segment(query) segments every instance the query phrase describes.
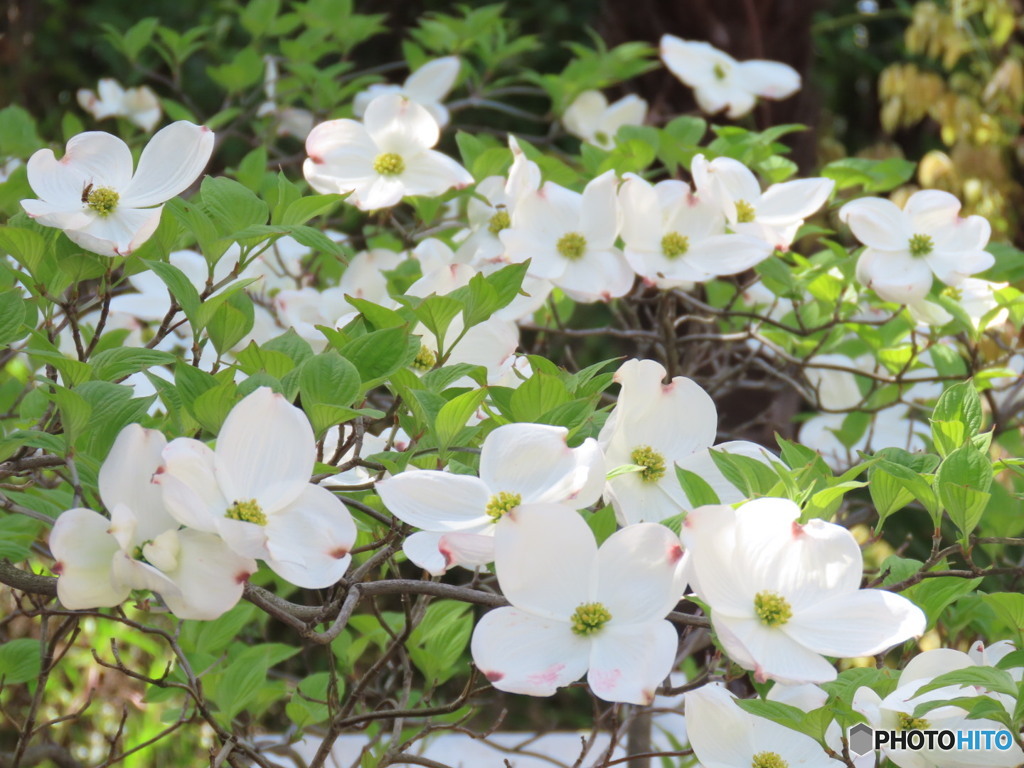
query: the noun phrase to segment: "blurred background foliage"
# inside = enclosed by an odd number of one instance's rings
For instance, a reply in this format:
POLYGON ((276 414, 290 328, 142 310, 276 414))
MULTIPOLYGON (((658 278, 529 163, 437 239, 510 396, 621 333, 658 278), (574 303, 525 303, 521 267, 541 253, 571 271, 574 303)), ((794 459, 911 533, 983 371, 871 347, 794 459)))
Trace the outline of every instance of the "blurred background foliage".
MULTIPOLYGON (((900 156, 921 162, 915 185, 948 190, 964 199, 968 211, 989 217, 998 233, 1022 244, 1018 212, 1024 192, 1019 181, 1024 149, 1020 138, 1024 89, 1021 38, 1022 0, 728 0, 570 0, 566 2, 523 0, 503 7, 517 55, 504 65, 559 73, 572 58, 571 44, 590 44, 598 34, 610 47, 633 40, 655 44, 662 33, 706 40, 740 58, 768 58, 786 61, 802 72, 808 85, 796 98, 761 106, 755 116, 759 126, 799 121, 812 129, 794 138, 793 158, 804 171, 847 154, 874 157, 900 156)), ((216 113, 224 91, 211 75, 211 68, 229 66, 262 74, 262 64, 247 53, 250 33, 244 17, 271 1, 152 0, 142 5, 132 0, 6 0, 0 43, 0 104, 20 104, 42 124, 44 136, 58 138, 64 111, 76 112, 75 91, 112 75, 128 86, 146 82, 160 90, 160 77, 180 77, 205 118, 216 113), (141 18, 158 18, 162 26, 178 31, 203 30, 194 41, 202 44, 178 72, 147 52, 131 64, 115 47, 141 18)), ((346 29, 330 25, 330 19, 347 19, 352 0, 318 0, 296 4, 326 22, 310 62, 323 72, 388 71, 388 64, 417 56, 408 49, 410 33, 425 15, 462 15, 457 4, 440 0, 355 2, 363 23, 346 29)), ((624 84, 606 83, 613 90, 637 92, 651 103, 651 119, 657 123, 694 107, 689 91, 659 67, 624 84)), ((314 108, 325 114, 340 106, 312 98, 314 108)), ((542 113, 549 105, 526 100, 525 108, 542 113)), ((524 131, 528 125, 510 125, 506 114, 503 128, 524 131)), ((479 32, 495 24, 481 16, 479 32)), ((322 90, 327 99, 350 94, 322 90)), ((291 38, 308 41, 308 30, 291 38)))

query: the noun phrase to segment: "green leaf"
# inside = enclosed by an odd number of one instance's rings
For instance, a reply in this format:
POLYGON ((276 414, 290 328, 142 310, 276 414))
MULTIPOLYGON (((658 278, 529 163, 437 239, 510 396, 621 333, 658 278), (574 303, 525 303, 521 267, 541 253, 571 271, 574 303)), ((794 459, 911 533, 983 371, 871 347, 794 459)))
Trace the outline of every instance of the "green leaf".
POLYGON ((356 367, 365 386, 377 383, 411 361, 415 354, 415 350, 410 356, 409 335, 405 328, 387 328, 360 336, 342 345, 338 350, 343 357, 347 359, 356 367))
POLYGON ((945 456, 961 446, 980 431, 983 419, 980 397, 971 380, 957 384, 945 390, 940 397, 931 416, 933 439, 941 454, 945 456))
POLYGON ((216 223, 220 225, 221 233, 227 235, 240 232, 250 226, 265 224, 269 216, 269 209, 267 204, 241 183, 227 178, 206 176, 201 185, 201 194, 203 203, 216 223))
POLYGON ((806 735, 819 742, 823 741, 826 728, 833 718, 826 707, 806 712, 799 708, 779 702, 760 699, 735 699, 736 704, 742 709, 756 716, 764 718, 806 735))
POLYGON ((217 352, 222 355, 236 346, 253 328, 255 321, 255 310, 253 300, 243 291, 239 290, 231 293, 226 300, 218 305, 205 326, 217 352))
POLYGON ((305 360, 299 372, 299 384, 304 404, 326 404, 342 406, 350 406, 358 395, 361 382, 359 374, 355 367, 333 349, 305 360))
MULTIPOLYGON (((143 261, 164 282, 175 301, 181 308, 189 322, 194 324, 198 319, 201 304, 200 295, 189 279, 180 269, 169 263, 151 260, 143 261)), ((192 329, 196 332, 200 331, 202 326, 192 329)))
POLYGON ((218 385, 200 394, 191 405, 191 410, 198 421, 206 430, 212 433, 217 433, 234 404, 236 398, 237 386, 232 380, 218 385))
POLYGON ((41 649, 39 640, 31 638, 18 638, 7 642, 0 645, 0 681, 4 684, 16 684, 25 683, 37 678, 41 671, 41 649))
POLYGON ((444 451, 450 446, 483 401, 488 393, 484 388, 462 394, 445 403, 438 412, 435 421, 435 437, 440 448, 444 451))
POLYGON ((695 508, 700 506, 721 504, 718 495, 712 487, 700 476, 688 470, 675 466, 677 478, 691 505, 695 508))
POLYGON ((99 380, 114 381, 122 379, 134 373, 156 366, 171 364, 177 359, 174 355, 162 351, 139 348, 122 347, 101 351, 91 359, 94 377, 99 380))
POLYGON ((21 291, 16 289, 0 292, 0 347, 6 346, 22 338, 28 334, 30 329, 26 325, 26 314, 29 309, 27 302, 22 298, 21 291))
POLYGON ((463 309, 462 303, 454 298, 446 296, 431 295, 421 301, 414 311, 421 323, 436 337, 438 349, 443 352, 447 352, 445 336, 451 322, 463 309))
POLYGON ((988 457, 976 448, 973 444, 967 443, 956 449, 944 459, 936 474, 936 484, 940 499, 954 523, 966 538, 977 526, 990 498, 988 491, 992 482, 992 466, 988 457))
POLYGON ((312 195, 301 198, 290 203, 285 210, 280 223, 286 225, 302 225, 311 219, 325 214, 341 203, 341 198, 337 195, 312 195))
POLYGON ((947 607, 960 598, 974 591, 981 584, 981 579, 965 579, 957 577, 936 577, 924 579, 919 583, 905 590, 901 594, 917 604, 928 615, 930 629, 942 616, 947 607))
POLYGON ((444 683, 459 671, 457 663, 468 645, 473 626, 473 616, 469 605, 455 601, 442 600, 429 606, 422 621, 410 634, 406 644, 411 659, 432 686, 444 683))
POLYGON ((915 697, 943 687, 952 685, 973 686, 984 688, 991 692, 1005 694, 1015 699, 1018 693, 1017 686, 1009 672, 991 667, 973 666, 941 674, 934 678, 917 690, 915 697))

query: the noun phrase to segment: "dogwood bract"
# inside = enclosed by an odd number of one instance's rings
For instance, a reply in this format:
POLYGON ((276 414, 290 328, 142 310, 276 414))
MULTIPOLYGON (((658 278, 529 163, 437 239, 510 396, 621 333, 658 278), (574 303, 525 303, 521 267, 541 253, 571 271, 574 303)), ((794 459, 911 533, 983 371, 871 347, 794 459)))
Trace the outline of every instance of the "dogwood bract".
POLYGON ((726 218, 730 229, 734 232, 762 238, 775 248, 782 250, 788 249, 801 225, 825 203, 834 189, 834 181, 826 178, 807 178, 773 184, 762 192, 760 183, 752 171, 739 161, 726 157, 721 157, 708 161, 702 153, 693 158, 691 167, 695 188, 700 196, 715 203, 726 218))
POLYGON ((377 483, 377 490, 388 509, 402 521, 422 529, 405 540, 404 551, 414 563, 436 575, 454 565, 477 566, 493 562, 495 525, 509 511, 522 504, 559 503, 582 509, 595 503, 599 498, 604 478, 604 461, 596 441, 589 437, 577 449, 567 446, 568 429, 538 424, 521 423, 500 426, 488 435, 481 449, 479 477, 432 470, 409 471, 377 483))
POLYGON ((600 91, 588 90, 580 94, 566 110, 563 116, 563 122, 567 131, 578 138, 607 150, 613 149, 615 145, 615 135, 620 127, 642 125, 647 115, 647 102, 634 94, 630 94, 609 105, 607 98, 600 91))
MULTIPOLYGON (((608 481, 605 487, 605 500, 612 504, 620 524, 629 525, 645 521, 658 522, 678 514, 691 506, 676 477, 676 465, 700 475, 717 493, 720 501, 732 503, 742 500, 745 496, 717 470, 708 450, 713 446, 717 430, 717 410, 710 396, 691 379, 680 376, 663 385, 666 369, 654 360, 633 360, 625 361, 614 377, 622 387, 617 404, 598 436, 610 470, 627 464, 642 467, 639 471, 620 474, 608 481)), ((746 441, 732 441, 715 446, 716 450, 746 455, 764 462, 770 461, 770 454, 761 447, 746 441)))
POLYGON ((547 181, 538 191, 522 196, 511 218, 510 227, 500 232, 509 260, 517 262, 531 260, 528 274, 549 280, 576 301, 591 302, 624 296, 634 284, 634 273, 615 244, 619 229, 619 214, 616 196, 616 179, 613 171, 609 171, 588 182, 582 194, 547 181))
POLYGON ((462 64, 457 56, 446 56, 426 62, 408 77, 402 85, 379 83, 372 84, 365 90, 355 95, 353 102, 353 111, 357 117, 362 117, 373 100, 381 95, 390 94, 398 94, 412 100, 426 109, 442 129, 449 121, 449 113, 442 103, 454 86, 462 64))
MULTIPOLYGON (((864 716, 872 728, 888 730, 949 730, 955 733, 1004 730, 1004 726, 991 718, 969 718, 967 709, 951 704, 937 707, 919 716, 914 714, 921 704, 984 696, 997 702, 1011 717, 1016 699, 1007 695, 994 693, 979 685, 947 685, 920 693, 921 689, 943 674, 975 667, 979 660, 954 649, 939 648, 922 653, 911 660, 900 673, 897 688, 883 699, 872 688, 862 687, 857 690, 852 700, 853 708, 864 716)), ((901 768, 984 768, 988 767, 1015 768, 1024 762, 1024 755, 1019 746, 1011 741, 1008 749, 997 749, 994 742, 975 736, 977 748, 968 751, 935 749, 909 750, 886 745, 882 747, 882 755, 901 768)), ((1018 665, 1015 671, 1019 680, 1021 671, 1018 665)), ((973 653, 981 657, 983 651, 973 653)))
POLYGON ((719 682, 708 684, 685 694, 685 713, 690 744, 697 758, 705 768, 829 768, 839 768, 844 764, 827 756, 820 745, 809 736, 743 710, 736 703, 735 697, 719 682))
POLYGON ((90 89, 80 89, 76 95, 79 105, 99 120, 115 117, 124 117, 146 132, 151 132, 161 120, 162 110, 159 99, 149 87, 143 86, 124 89, 115 78, 103 78, 98 83, 97 92, 90 89))
POLYGON ((363 123, 349 119, 330 120, 315 126, 306 139, 307 158, 303 166, 304 177, 317 192, 348 194, 346 201, 363 210, 374 210, 395 205, 406 195, 437 196, 451 188, 461 188, 473 183, 473 177, 454 160, 430 148, 437 144, 440 136, 438 124, 424 107, 399 94, 385 94, 373 100, 367 107, 363 123))
POLYGON ((304 413, 268 387, 260 387, 235 406, 224 421, 214 450, 198 440, 178 437, 164 449, 165 470, 156 476, 169 512, 182 523, 194 529, 218 533, 236 553, 263 561, 283 578, 299 587, 324 588, 337 582, 349 566, 356 530, 349 511, 334 494, 309 482, 316 454, 313 431, 304 413))
POLYGON ((724 215, 716 204, 693 194, 687 183, 668 179, 653 185, 634 174, 628 174, 619 190, 619 200, 623 217, 622 234, 626 259, 637 274, 663 288, 679 287, 695 282, 704 282, 716 276, 735 274, 747 270, 770 256, 775 248, 762 238, 726 232, 724 215))
POLYGON ((88 132, 77 135, 68 141, 64 156, 58 161, 50 149, 39 150, 27 161, 28 181, 39 199, 21 200, 25 212, 42 225, 62 229, 73 242, 97 254, 108 256, 127 256, 147 240, 159 224, 163 203, 184 191, 197 179, 208 162, 214 146, 214 135, 208 128, 179 120, 156 133, 144 149, 134 174, 131 150, 121 139, 105 132, 88 132))
POLYGON ((159 432, 131 424, 120 432, 99 473, 100 497, 112 514, 109 519, 89 509, 75 508, 60 515, 50 535, 50 546, 56 562, 52 569, 59 574, 57 586, 59 599, 70 610, 118 606, 135 588, 156 591, 179 618, 215 619, 235 605, 241 597, 245 581, 256 569, 255 560, 233 553, 219 537, 195 530, 179 529, 179 523, 166 511, 159 487, 152 483, 153 474, 161 470, 165 437, 159 432))
POLYGON ((500 519, 495 539, 495 566, 499 584, 512 607, 502 607, 485 614, 474 630, 471 647, 474 662, 498 690, 546 697, 585 674, 593 694, 606 701, 649 704, 673 666, 677 644, 677 631, 665 618, 680 598, 679 564, 683 554, 677 540, 666 527, 654 523, 628 527, 613 534, 598 549, 593 533, 578 513, 561 505, 537 504, 516 507, 500 519))
POLYGON ((940 190, 921 190, 910 196, 902 210, 893 202, 880 198, 864 198, 849 202, 841 208, 838 216, 849 225, 855 237, 866 246, 857 263, 857 279, 886 300, 904 304, 922 299, 931 289, 934 276, 947 285, 957 286, 969 276, 989 268, 995 263, 994 257, 984 250, 991 233, 991 226, 985 218, 975 215, 964 218, 958 215, 962 204, 955 196, 940 190))
POLYGON ((883 590, 859 589, 864 567, 859 546, 847 528, 816 519, 800 525, 800 507, 787 499, 761 498, 734 509, 723 505, 703 506, 688 513, 680 534, 689 554, 690 586, 710 606, 712 625, 730 658, 754 672, 759 682, 771 679, 786 683, 825 682, 836 679, 836 668, 822 656, 846 658, 875 655, 924 632, 926 624, 924 613, 906 598, 883 590))
POLYGON ((687 41, 675 36, 666 34, 661 37, 660 54, 664 65, 685 84, 694 89, 694 95, 699 106, 705 113, 714 114, 726 109, 729 119, 741 118, 752 110, 758 96, 771 99, 784 99, 795 93, 801 87, 801 78, 798 72, 788 65, 776 61, 754 60, 739 62, 728 54, 703 41, 687 41))

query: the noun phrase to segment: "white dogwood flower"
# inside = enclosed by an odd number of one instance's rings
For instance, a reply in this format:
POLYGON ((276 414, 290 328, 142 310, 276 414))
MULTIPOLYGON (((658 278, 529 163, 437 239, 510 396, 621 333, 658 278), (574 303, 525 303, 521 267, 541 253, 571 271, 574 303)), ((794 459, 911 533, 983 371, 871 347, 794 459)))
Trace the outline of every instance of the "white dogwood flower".
POLYGON ((595 503, 599 498, 604 477, 603 457, 596 441, 589 437, 577 449, 567 446, 568 429, 528 422, 499 426, 487 436, 481 449, 479 477, 431 470, 409 471, 379 482, 376 488, 387 508, 402 521, 422 529, 405 540, 404 551, 414 563, 436 575, 455 565, 473 567, 493 562, 495 525, 509 511, 522 504, 563 504, 582 509, 595 503))
POLYGON ((147 589, 158 593, 179 618, 214 619, 233 607, 241 597, 244 584, 257 567, 254 559, 234 554, 218 536, 194 530, 179 530, 179 523, 165 509, 160 489, 151 479, 162 467, 162 452, 167 442, 161 433, 132 424, 120 432, 99 473, 100 497, 112 514, 109 519, 89 509, 75 508, 60 515, 50 535, 50 546, 56 562, 52 569, 58 574, 58 597, 68 609, 85 609, 118 605, 128 597, 132 589, 147 589))
POLYGON ((885 300, 905 304, 921 300, 931 289, 934 277, 949 286, 958 286, 968 277, 991 267, 996 260, 985 249, 992 229, 985 218, 975 215, 964 218, 959 215, 961 204, 955 196, 940 190, 920 190, 909 197, 902 210, 893 202, 880 198, 862 198, 843 205, 839 217, 848 224, 855 237, 866 246, 857 263, 857 279, 885 300))
POLYGON ((876 655, 925 631, 926 615, 906 598, 883 590, 859 588, 864 571, 860 547, 848 529, 816 519, 800 525, 800 508, 787 499, 760 498, 734 509, 724 505, 704 506, 688 513, 681 534, 689 555, 690 583, 695 593, 711 607, 711 623, 729 657, 763 681, 772 679, 785 683, 826 682, 836 678, 836 669, 824 656, 844 658, 876 655))
MULTIPOLYGON (((1001 731, 1004 727, 995 720, 987 718, 969 718, 967 708, 951 705, 937 707, 920 716, 914 715, 917 707, 928 702, 946 701, 966 697, 986 696, 997 701, 1012 715, 1015 702, 1013 698, 975 685, 948 685, 919 694, 919 690, 942 674, 971 668, 983 660, 982 653, 974 652, 980 659, 953 649, 939 648, 924 652, 913 658, 900 673, 897 688, 883 699, 872 689, 863 686, 854 693, 852 707, 864 716, 873 729, 896 730, 946 730, 967 735, 972 731, 1001 731)), ((901 768, 985 768, 989 767, 1014 768, 1024 762, 1024 755, 1019 746, 1011 741, 1007 750, 999 749, 979 735, 974 737, 977 748, 970 751, 931 749, 912 750, 883 745, 881 751, 883 756, 901 768)))
POLYGON ((801 88, 801 78, 798 72, 788 65, 776 61, 754 60, 739 62, 728 54, 702 41, 687 41, 675 36, 666 34, 662 36, 660 43, 660 55, 666 67, 685 84, 693 89, 697 103, 704 112, 714 115, 726 109, 729 119, 741 118, 752 110, 758 97, 777 100, 788 98, 801 88))
POLYGON ((623 216, 622 235, 625 257, 636 273, 662 288, 671 288, 697 282, 705 282, 717 276, 736 274, 752 267, 773 254, 773 246, 761 238, 748 235, 726 233, 726 217, 715 203, 694 195, 686 182, 667 180, 654 185, 634 174, 628 174, 619 190, 619 200, 623 216))
POLYGON ((399 94, 385 94, 373 100, 367 107, 363 123, 348 119, 331 120, 317 125, 306 139, 307 158, 302 168, 307 181, 317 192, 347 194, 346 201, 363 210, 373 210, 393 206, 409 195, 437 196, 452 188, 462 188, 474 182, 472 176, 452 158, 433 150, 440 137, 438 124, 423 106, 399 94))
POLYGON ((646 117, 648 105, 645 100, 634 94, 630 94, 609 105, 607 98, 599 91, 589 90, 580 94, 566 110, 563 116, 563 122, 568 132, 584 141, 607 150, 613 149, 615 145, 615 135, 621 126, 638 126, 643 124, 646 117))
POLYGON ((454 86, 460 72, 461 62, 457 56, 447 56, 429 61, 410 74, 402 85, 381 83, 374 83, 354 97, 353 108, 356 117, 362 117, 373 100, 381 95, 390 94, 399 94, 417 103, 425 108, 442 129, 449 123, 449 113, 442 103, 454 86))
POLYGON ((143 86, 124 89, 116 79, 104 78, 98 81, 97 92, 90 89, 80 89, 77 93, 77 100, 80 106, 99 120, 114 117, 124 117, 146 132, 151 132, 160 121, 162 114, 161 104, 155 93, 147 86, 143 86))
POLYGON ((760 183, 752 171, 739 161, 726 157, 721 157, 708 161, 703 154, 694 157, 691 167, 695 188, 700 196, 716 204, 724 215, 732 231, 761 238, 780 250, 788 249, 804 220, 816 212, 828 199, 834 187, 834 181, 826 178, 812 178, 792 180, 771 185, 762 192, 760 183))
POLYGON ((714 446, 717 429, 717 410, 710 396, 691 379, 680 376, 663 385, 666 369, 655 361, 634 359, 624 362, 614 376, 622 388, 618 400, 599 436, 609 469, 627 465, 641 466, 641 470, 618 475, 607 482, 604 493, 606 501, 611 503, 621 524, 630 525, 644 521, 659 522, 692 507, 677 479, 675 466, 694 472, 711 485, 723 503, 735 503, 745 496, 717 470, 708 449, 741 454, 768 463, 772 457, 765 449, 746 441, 732 441, 714 446))
POLYGON ((324 588, 337 582, 348 567, 357 530, 345 505, 329 491, 309 483, 316 452, 313 431, 304 413, 267 387, 260 387, 236 405, 225 419, 214 450, 198 440, 178 437, 164 449, 165 469, 155 477, 164 492, 164 501, 171 514, 182 523, 197 530, 217 533, 239 554, 261 560, 289 582, 304 588, 324 588))
POLYGON ((708 684, 685 694, 685 714, 690 744, 702 765, 713 768, 840 768, 842 763, 827 756, 821 746, 809 736, 743 710, 736 704, 735 697, 719 682, 708 684))
POLYGON ((131 150, 121 139, 105 132, 86 132, 73 137, 67 144, 64 156, 58 161, 50 149, 38 150, 28 161, 28 181, 39 198, 22 200, 21 204, 27 214, 43 225, 62 229, 73 242, 97 254, 109 256, 129 255, 152 235, 159 223, 163 203, 184 191, 200 176, 213 150, 214 134, 204 126, 178 120, 155 134, 143 151, 134 174, 131 150))
POLYGON ((682 549, 667 527, 651 523, 616 531, 598 549, 593 533, 580 515, 568 507, 538 503, 515 508, 500 519, 495 540, 495 568, 502 591, 512 606, 494 609, 479 621, 472 636, 471 649, 475 664, 500 691, 547 697, 586 674, 592 692, 604 701, 649 704, 673 666, 678 642, 676 630, 665 618, 681 595, 680 567, 682 549))
POLYGON ((506 255, 513 262, 531 261, 528 274, 549 280, 573 299, 580 302, 605 301, 625 295, 633 285, 634 273, 615 244, 619 229, 619 214, 616 196, 616 179, 613 171, 608 171, 589 182, 581 194, 547 181, 539 190, 520 199, 511 218, 510 227, 501 231, 500 237, 506 248, 506 255))

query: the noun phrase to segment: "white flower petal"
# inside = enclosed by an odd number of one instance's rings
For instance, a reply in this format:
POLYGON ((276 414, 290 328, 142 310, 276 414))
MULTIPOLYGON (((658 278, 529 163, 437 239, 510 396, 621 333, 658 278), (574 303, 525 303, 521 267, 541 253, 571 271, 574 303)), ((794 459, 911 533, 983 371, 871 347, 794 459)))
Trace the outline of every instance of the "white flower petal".
POLYGON ((717 766, 749 766, 753 755, 758 751, 751 739, 750 717, 734 703, 733 697, 721 683, 710 683, 685 694, 685 713, 690 744, 701 764, 710 768, 717 766))
POLYGON ((901 210, 891 201, 879 198, 862 198, 846 204, 839 210, 839 218, 847 223, 856 238, 861 242, 871 248, 887 251, 897 251, 907 249, 910 237, 915 233, 910 230, 910 223, 901 210))
POLYGON ((65 234, 78 245, 94 253, 107 256, 128 256, 153 235, 159 223, 163 208, 131 208, 120 206, 109 216, 92 216, 88 224, 79 228, 66 230, 65 234))
POLYGON ((594 496, 592 476, 603 476, 603 464, 595 441, 588 441, 586 448, 572 449, 566 443, 568 432, 566 428, 530 423, 502 425, 488 435, 481 452, 480 463, 480 478, 493 493, 503 491, 521 494, 524 503, 576 503, 582 507, 594 503, 600 491, 594 496), (589 489, 586 498, 577 498, 585 488, 589 489))
POLYGON ((393 93, 386 93, 376 98, 367 106, 363 123, 365 128, 382 152, 393 152, 404 156, 414 151, 430 148, 437 144, 439 137, 439 128, 437 123, 423 106, 405 96, 393 93))
POLYGON ((499 608, 488 612, 477 624, 472 635, 471 650, 475 664, 494 686, 502 691, 538 696, 551 696, 558 689, 580 678, 588 667, 591 641, 573 633, 568 622, 545 618, 513 608, 499 608))
POLYGON ((199 178, 208 163, 214 147, 214 133, 204 126, 198 126, 186 121, 177 121, 157 132, 143 150, 135 175, 121 194, 121 205, 140 208, 160 204, 183 192, 199 178))
POLYGON ((727 616, 717 616, 712 612, 712 625, 728 655, 743 666, 754 671, 758 681, 773 679, 786 684, 814 682, 819 683, 834 680, 837 675, 835 668, 820 655, 792 639, 779 628, 766 627, 756 618, 735 618, 727 616), (754 660, 752 665, 747 659, 754 660))
POLYGON ((271 557, 266 558, 267 565, 289 582, 304 588, 322 588, 332 585, 342 578, 351 561, 350 551, 356 539, 356 529, 350 513, 341 500, 320 486, 306 485, 300 496, 289 506, 270 517, 266 527, 267 547, 271 557))
POLYGON ((834 180, 823 178, 810 178, 791 181, 773 185, 765 192, 757 207, 757 220, 764 224, 775 227, 782 227, 807 218, 820 209, 828 199, 835 185, 834 180))
POLYGON ((420 531, 412 534, 406 538, 403 544, 403 550, 410 561, 427 571, 433 576, 439 576, 444 574, 450 565, 445 555, 440 551, 439 544, 441 538, 444 534, 438 532, 420 531))
POLYGON ((110 521, 92 510, 77 508, 61 513, 50 532, 49 543, 56 562, 51 570, 58 574, 57 589, 59 599, 66 608, 74 610, 116 606, 130 595, 130 587, 116 582, 113 577, 113 559, 120 549, 116 539, 108 532, 110 521))
POLYGON ((790 66, 780 62, 764 60, 750 60, 738 63, 734 77, 745 89, 758 96, 773 99, 785 99, 797 92, 801 86, 801 78, 798 72, 790 66))
POLYGON ((304 413, 268 387, 259 387, 235 406, 225 420, 218 437, 215 452, 217 460, 217 476, 228 502, 255 500, 266 514, 270 515, 294 501, 308 484, 315 459, 315 443, 312 429, 304 413))
POLYGON ((425 530, 442 532, 474 530, 490 522, 485 510, 490 497, 500 489, 490 489, 485 482, 475 477, 430 470, 407 471, 377 483, 376 489, 388 510, 402 521, 425 530))
POLYGON ((405 158, 405 170, 398 177, 405 188, 405 195, 437 196, 452 188, 463 188, 473 183, 473 176, 453 159, 437 151, 430 150, 405 158))
POLYGON ((139 542, 153 539, 169 528, 178 528, 177 523, 164 508, 162 488, 153 482, 153 476, 163 464, 162 453, 167 444, 163 434, 156 430, 144 429, 139 424, 131 424, 124 428, 118 435, 99 472, 98 481, 100 495, 108 510, 120 504, 132 509, 137 521, 136 535, 139 542))
POLYGON ((230 503, 225 497, 216 476, 214 451, 200 441, 188 438, 177 438, 169 443, 163 452, 164 470, 153 477, 154 481, 162 490, 162 498, 170 514, 182 524, 201 531, 212 532, 217 531, 216 520, 224 516, 230 503))
POLYGON ((682 586, 678 579, 679 564, 683 554, 679 539, 668 527, 654 523, 642 523, 624 528, 612 534, 600 547, 597 554, 598 578, 595 599, 608 609, 616 623, 647 623, 663 619, 675 606, 682 594, 682 586))
POLYGON ((669 621, 621 625, 614 619, 593 635, 588 676, 588 682, 594 694, 605 701, 648 705, 653 702, 656 690, 673 669, 678 643, 678 633, 669 621))
POLYGON ((493 562, 495 557, 493 527, 479 533, 450 532, 441 534, 438 543, 438 548, 442 555, 449 564, 457 565, 471 569, 485 566, 493 562))
POLYGON ((166 573, 180 589, 178 594, 161 594, 168 606, 178 618, 208 620, 215 619, 233 607, 241 598, 245 582, 256 571, 257 565, 254 560, 234 554, 221 539, 211 534, 185 529, 180 532, 180 549, 177 569, 166 573))
POLYGON ((404 83, 403 89, 409 97, 424 105, 430 102, 442 102, 454 86, 462 65, 458 56, 446 56, 425 63, 409 76, 404 83))
POLYGON ((806 610, 795 612, 793 618, 782 627, 786 633, 808 648, 825 655, 845 658, 875 655, 913 637, 922 635, 926 627, 926 618, 920 608, 901 596, 882 590, 859 590, 852 593, 824 600, 806 610))
POLYGON ((597 559, 597 548, 593 534, 581 516, 567 507, 548 504, 532 504, 518 507, 502 516, 495 531, 495 568, 502 591, 513 606, 550 619, 567 622, 580 604, 592 601, 594 588, 593 573, 597 559))
POLYGON ((920 300, 927 294, 933 284, 933 273, 926 260, 912 257, 907 250, 888 252, 867 248, 858 259, 856 270, 858 280, 873 290, 885 300, 903 304, 920 300))
POLYGON ((619 214, 616 194, 617 180, 614 171, 607 171, 594 179, 587 184, 582 194, 580 213, 580 224, 587 241, 587 248, 599 251, 613 248, 619 229, 619 214))

